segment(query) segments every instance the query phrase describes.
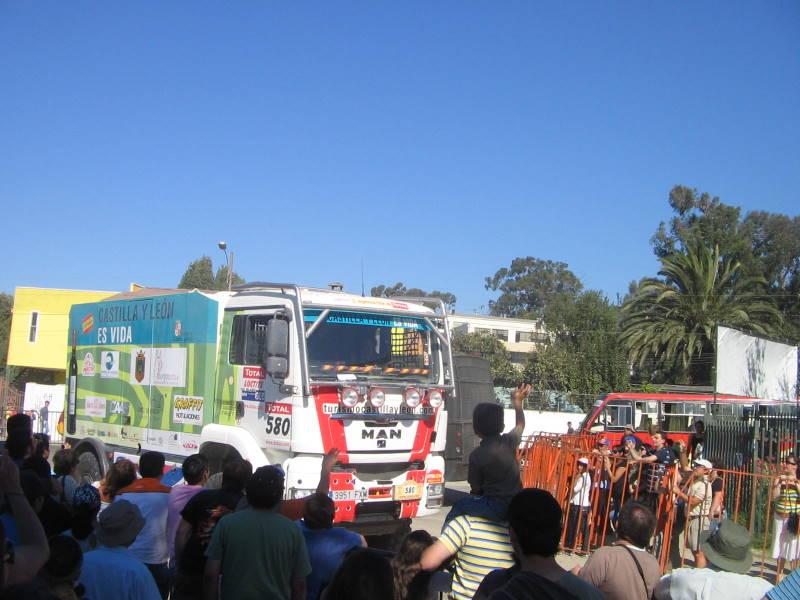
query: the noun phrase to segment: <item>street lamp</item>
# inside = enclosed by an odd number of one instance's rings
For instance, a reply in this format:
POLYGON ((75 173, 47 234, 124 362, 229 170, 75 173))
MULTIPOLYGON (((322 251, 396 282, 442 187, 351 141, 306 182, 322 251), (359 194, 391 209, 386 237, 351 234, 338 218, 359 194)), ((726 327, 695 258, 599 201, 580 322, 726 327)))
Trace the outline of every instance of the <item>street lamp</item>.
POLYGON ((232 252, 228 256, 227 247, 227 243, 224 241, 218 241, 218 248, 224 252, 226 258, 227 284, 227 288, 230 292, 232 285, 232 268, 234 257, 234 253, 232 252))

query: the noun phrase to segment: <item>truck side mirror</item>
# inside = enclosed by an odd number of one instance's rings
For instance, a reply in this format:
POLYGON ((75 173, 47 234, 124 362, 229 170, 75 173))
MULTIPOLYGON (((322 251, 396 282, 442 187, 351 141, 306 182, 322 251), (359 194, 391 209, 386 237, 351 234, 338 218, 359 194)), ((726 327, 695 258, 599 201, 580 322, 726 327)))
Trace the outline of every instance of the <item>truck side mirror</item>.
POLYGON ((282 380, 286 378, 288 374, 289 336, 289 324, 287 320, 276 318, 271 318, 267 324, 267 336, 266 345, 265 368, 266 372, 275 380, 282 380))

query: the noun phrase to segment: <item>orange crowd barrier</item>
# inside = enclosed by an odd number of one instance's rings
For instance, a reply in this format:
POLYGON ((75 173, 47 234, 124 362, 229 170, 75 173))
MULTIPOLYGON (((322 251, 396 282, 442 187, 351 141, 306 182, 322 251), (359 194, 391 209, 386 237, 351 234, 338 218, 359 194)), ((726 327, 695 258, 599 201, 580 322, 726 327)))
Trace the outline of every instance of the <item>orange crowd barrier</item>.
POLYGON ((565 518, 562 542, 563 551, 584 554, 615 539, 616 515, 625 502, 635 499, 649 505, 658 519, 651 550, 658 559, 663 574, 674 568, 694 565, 687 532, 690 520, 701 519, 700 531, 714 526, 722 518, 728 518, 747 528, 753 537, 754 574, 771 577, 776 562, 772 557, 772 543, 775 534, 773 488, 778 472, 777 465, 759 464, 757 473, 715 468, 707 482, 709 490, 714 479, 721 480, 721 491, 715 494, 707 511, 689 517, 685 504, 679 501, 675 489, 681 489, 685 493, 696 480, 691 470, 681 470, 680 465, 655 467, 619 456, 605 456, 595 449, 596 436, 537 434, 526 439, 519 452, 523 487, 536 487, 549 491, 561 503, 565 518), (585 468, 578 465, 579 458, 589 462, 585 468))

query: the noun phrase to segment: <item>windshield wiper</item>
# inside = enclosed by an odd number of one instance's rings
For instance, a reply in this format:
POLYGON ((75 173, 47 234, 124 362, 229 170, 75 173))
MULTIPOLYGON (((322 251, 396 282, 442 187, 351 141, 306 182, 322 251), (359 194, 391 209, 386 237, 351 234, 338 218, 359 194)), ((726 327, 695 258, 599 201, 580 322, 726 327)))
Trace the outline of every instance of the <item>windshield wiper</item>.
POLYGON ((305 334, 305 338, 309 339, 312 334, 327 318, 331 311, 331 309, 324 309, 320 314, 315 322, 306 330, 305 334))

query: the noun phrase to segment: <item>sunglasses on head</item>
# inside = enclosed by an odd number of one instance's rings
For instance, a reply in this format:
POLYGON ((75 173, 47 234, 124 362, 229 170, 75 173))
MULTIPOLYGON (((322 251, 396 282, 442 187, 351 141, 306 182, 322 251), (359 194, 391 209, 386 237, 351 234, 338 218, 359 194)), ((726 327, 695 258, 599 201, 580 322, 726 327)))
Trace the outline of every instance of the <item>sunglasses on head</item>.
POLYGON ((791 465, 797 465, 797 462, 790 460, 786 460, 785 459, 784 464, 791 465))

